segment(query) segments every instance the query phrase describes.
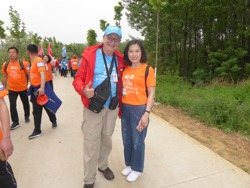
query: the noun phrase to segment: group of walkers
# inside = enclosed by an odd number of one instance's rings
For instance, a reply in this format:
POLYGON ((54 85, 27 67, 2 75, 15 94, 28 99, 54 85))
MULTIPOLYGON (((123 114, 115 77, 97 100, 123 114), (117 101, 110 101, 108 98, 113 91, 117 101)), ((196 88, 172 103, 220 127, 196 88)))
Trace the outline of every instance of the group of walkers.
MULTIPOLYGON (((108 158, 112 149, 112 135, 114 131, 116 120, 118 116, 121 118, 122 130, 121 134, 124 148, 124 168, 121 172, 127 179, 130 182, 136 181, 142 174, 144 169, 145 142, 149 120, 149 116, 154 103, 155 87, 156 83, 153 68, 147 65, 147 59, 145 50, 141 41, 136 39, 129 41, 125 48, 123 54, 117 51, 119 45, 122 37, 122 33, 120 28, 116 26, 108 26, 104 32, 102 44, 88 47, 83 52, 80 62, 75 55, 70 60, 65 57, 60 61, 61 72, 62 76, 67 77, 67 70, 71 70, 74 80, 72 84, 77 93, 81 96, 84 110, 83 117, 82 129, 84 136, 84 188, 93 188, 96 180, 97 170, 104 175, 107 180, 113 180, 115 176, 108 163, 108 158)), ((37 104, 37 95, 49 94, 48 90, 53 90, 53 82, 47 74, 52 74, 52 69, 49 65, 50 60, 50 56, 46 55, 41 59, 37 56, 38 50, 37 45, 28 45, 27 52, 31 60, 31 68, 28 62, 20 62, 16 57, 14 62, 17 70, 22 73, 21 77, 24 83, 22 88, 12 90, 10 78, 12 74, 8 73, 9 64, 6 70, 4 64, 2 69, 4 74, 9 76, 3 78, 3 86, 0 86, 0 105, 4 104, 3 96, 9 92, 9 99, 13 104, 10 108, 12 122, 11 129, 14 129, 20 126, 16 109, 16 99, 19 94, 24 105, 25 117, 25 123, 29 122, 30 112, 27 94, 31 95, 31 101, 33 105, 34 126, 35 128, 29 139, 35 138, 41 135, 41 119, 42 109, 45 109, 52 123, 52 128, 56 128, 57 126, 55 113, 51 113, 51 109, 44 105, 37 104), (27 93, 27 75, 29 75, 31 85, 27 93), (8 92, 5 90, 8 82, 8 92), (12 98, 12 91, 16 94, 12 98)), ((0 110, 0 115, 3 135, 7 136, 7 142, 3 142, 5 136, 0 143, 0 153, 2 150, 4 158, 2 159, 0 169, 5 171, 12 172, 11 168, 7 161, 12 152, 13 148, 9 136, 8 126, 9 122, 1 116, 3 112, 6 116, 9 112, 0 110)), ((0 187, 4 187, 9 188, 16 187, 14 176, 0 175, 0 187), (6 185, 1 183, 6 181, 6 185)), ((14 48, 10 50, 18 54, 18 50, 14 48)), ((17 77, 17 75, 13 75, 13 79, 17 77)), ((10 63, 12 61, 9 53, 10 63)))
POLYGON ((34 131, 28 136, 29 139, 33 139, 41 135, 41 126, 42 112, 44 108, 52 124, 52 128, 56 128, 57 126, 56 112, 61 105, 61 100, 56 95, 53 90, 53 82, 52 67, 50 63, 51 59, 50 55, 44 55, 42 60, 42 58, 38 56, 38 47, 32 43, 27 46, 27 54, 31 60, 31 64, 24 60, 18 59, 18 49, 15 47, 9 47, 8 52, 9 60, 3 63, 2 68, 3 77, 0 86, 0 103, 1 107, 0 116, 1 125, 0 132, 0 153, 0 187, 9 188, 15 188, 17 185, 10 165, 7 161, 8 157, 12 154, 13 148, 10 138, 9 129, 13 130, 21 126, 17 111, 17 99, 19 95, 23 105, 25 123, 30 123, 30 108, 28 95, 33 107, 34 131), (10 120, 8 111, 6 110, 7 106, 3 98, 5 95, 9 95, 10 111, 12 123, 10 126, 10 120), (53 104, 49 101, 53 98, 53 104), (28 83, 30 83, 29 89, 28 87, 28 83))
POLYGON ((58 62, 55 64, 59 66, 56 66, 55 71, 57 71, 58 69, 59 74, 64 77, 67 77, 68 75, 68 74, 75 79, 75 76, 78 69, 80 65, 80 59, 75 55, 74 54, 71 58, 63 57, 61 58, 63 59, 59 59, 55 61, 58 62))
POLYGON ((147 59, 144 47, 140 40, 132 40, 126 45, 123 56, 117 49, 123 36, 120 28, 116 26, 108 26, 105 31, 103 37, 103 43, 95 46, 92 46, 83 51, 81 63, 80 67, 73 82, 74 87, 81 97, 84 107, 82 128, 84 136, 84 188, 93 188, 96 180, 97 169, 102 173, 107 180, 113 180, 115 176, 108 163, 108 158, 112 148, 112 142, 111 138, 113 133, 118 114, 121 119, 122 129, 122 135, 124 150, 125 167, 122 171, 122 175, 127 176, 127 181, 132 182, 137 180, 142 174, 144 169, 145 141, 149 119, 150 112, 154 103, 155 87, 156 83, 153 68, 147 65, 147 59))

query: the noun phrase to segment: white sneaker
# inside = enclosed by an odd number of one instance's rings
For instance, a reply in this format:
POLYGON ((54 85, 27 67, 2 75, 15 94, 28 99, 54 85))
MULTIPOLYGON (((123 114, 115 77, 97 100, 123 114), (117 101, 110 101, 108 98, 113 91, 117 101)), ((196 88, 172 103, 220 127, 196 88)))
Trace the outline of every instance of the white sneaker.
POLYGON ((126 167, 126 168, 122 170, 122 174, 125 176, 129 175, 132 171, 131 167, 129 166, 126 167))
POLYGON ((127 180, 127 181, 132 182, 137 180, 139 176, 140 177, 142 174, 143 173, 136 171, 132 170, 132 172, 128 175, 127 180))

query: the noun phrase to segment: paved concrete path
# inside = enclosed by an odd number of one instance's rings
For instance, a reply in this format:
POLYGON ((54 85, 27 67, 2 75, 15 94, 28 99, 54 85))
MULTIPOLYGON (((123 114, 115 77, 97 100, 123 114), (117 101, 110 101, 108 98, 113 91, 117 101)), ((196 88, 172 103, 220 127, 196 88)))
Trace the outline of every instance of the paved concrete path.
MULTIPOLYGON (((118 118, 116 128, 113 137, 113 150, 110 157, 110 166, 116 175, 114 181, 108 181, 98 172, 95 188, 124 188, 128 187, 135 188, 236 188, 250 188, 250 175, 244 172, 185 134, 167 122, 152 114, 151 121, 146 140, 145 172, 136 182, 132 183, 127 182, 121 171, 124 167, 123 152, 123 147, 121 137, 120 121, 118 118)), ((54 80, 55 91, 64 103, 57 113, 58 125, 57 129, 52 129, 47 114, 43 110, 42 131, 42 136, 33 140, 28 140, 28 136, 33 130, 33 117, 31 116, 32 121, 28 124, 24 123, 22 108, 20 102, 20 98, 18 105, 21 127, 11 132, 15 149, 13 154, 9 161, 12 164, 18 184, 18 188, 83 188, 83 136, 81 131, 82 111, 82 104, 78 95, 71 85, 73 78, 64 78, 57 76, 54 80)))

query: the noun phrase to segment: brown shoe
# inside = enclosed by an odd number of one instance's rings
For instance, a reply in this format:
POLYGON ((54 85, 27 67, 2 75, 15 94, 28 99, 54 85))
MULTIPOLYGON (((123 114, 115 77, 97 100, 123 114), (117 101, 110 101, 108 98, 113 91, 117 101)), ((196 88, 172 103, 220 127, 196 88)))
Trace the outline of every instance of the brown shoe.
POLYGON ((84 187, 82 188, 93 188, 94 186, 94 184, 84 184, 84 187))
POLYGON ((110 180, 114 179, 114 174, 110 168, 109 167, 104 170, 100 170, 102 169, 98 168, 99 171, 103 173, 104 177, 108 180, 110 180))

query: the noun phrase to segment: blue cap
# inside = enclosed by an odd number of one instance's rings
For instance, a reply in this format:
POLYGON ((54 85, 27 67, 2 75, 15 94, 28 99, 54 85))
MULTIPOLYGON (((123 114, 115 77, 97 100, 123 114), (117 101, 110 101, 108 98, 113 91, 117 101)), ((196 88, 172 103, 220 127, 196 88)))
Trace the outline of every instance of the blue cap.
POLYGON ((109 25, 106 29, 104 33, 104 35, 106 35, 113 34, 113 33, 118 35, 121 39, 122 37, 122 33, 120 27, 116 26, 109 25))

